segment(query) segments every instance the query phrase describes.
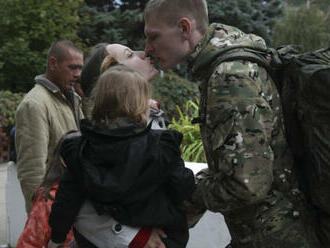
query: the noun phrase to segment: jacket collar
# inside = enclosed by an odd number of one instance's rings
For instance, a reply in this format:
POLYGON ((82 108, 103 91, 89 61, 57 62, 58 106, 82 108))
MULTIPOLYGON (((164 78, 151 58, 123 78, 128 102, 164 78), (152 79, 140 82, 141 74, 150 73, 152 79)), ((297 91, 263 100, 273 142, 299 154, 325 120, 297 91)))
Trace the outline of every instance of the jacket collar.
POLYGON ((40 74, 42 75, 37 75, 35 78, 36 83, 40 84, 41 85, 53 93, 57 93, 61 91, 60 90, 56 85, 46 78, 45 74, 40 74))
POLYGON ((151 128, 151 124, 146 127, 142 125, 132 124, 128 123, 121 127, 115 128, 111 127, 106 129, 107 128, 100 128, 92 124, 89 120, 85 119, 80 121, 81 129, 82 134, 83 134, 90 139, 96 139, 108 137, 109 138, 125 138, 133 136, 136 136, 149 131, 151 128))
MULTIPOLYGON (((45 74, 40 74, 42 75, 37 75, 35 78, 36 83, 43 86, 44 87, 54 94, 59 94, 63 95, 62 91, 53 83, 48 79, 46 78, 45 74)), ((77 94, 73 88, 72 89, 72 90, 74 97, 79 99, 80 102, 81 98, 81 97, 77 94)))

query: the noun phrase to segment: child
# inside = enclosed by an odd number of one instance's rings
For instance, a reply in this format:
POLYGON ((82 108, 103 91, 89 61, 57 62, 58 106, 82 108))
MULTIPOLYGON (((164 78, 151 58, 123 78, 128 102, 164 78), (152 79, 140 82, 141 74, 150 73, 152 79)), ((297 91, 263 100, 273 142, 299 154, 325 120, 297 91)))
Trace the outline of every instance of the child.
MULTIPOLYGON (((194 188, 194 176, 190 169, 185 168, 180 152, 181 134, 172 130, 152 130, 147 124, 150 94, 149 84, 140 74, 123 65, 115 65, 102 74, 92 92, 92 97, 94 104, 90 122, 86 120, 82 121, 81 126, 82 137, 67 140, 62 147, 62 156, 68 167, 68 171, 62 178, 50 217, 50 225, 52 229, 52 241, 56 243, 62 243, 67 232, 72 225, 82 205, 86 200, 90 201, 99 215, 109 214, 121 224, 132 226, 154 227, 163 229, 168 236, 164 241, 167 248, 185 247, 188 240, 188 232, 186 216, 182 201, 190 196, 194 188)), ((110 247, 107 243, 103 247, 110 247)))

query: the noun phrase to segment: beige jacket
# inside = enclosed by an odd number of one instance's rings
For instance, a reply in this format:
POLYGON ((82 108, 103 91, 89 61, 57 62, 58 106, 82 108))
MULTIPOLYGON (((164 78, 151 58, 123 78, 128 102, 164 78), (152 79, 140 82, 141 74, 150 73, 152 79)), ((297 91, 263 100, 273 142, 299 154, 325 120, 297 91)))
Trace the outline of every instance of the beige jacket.
POLYGON ((83 116, 80 105, 80 99, 79 94, 73 93, 73 103, 72 105, 57 87, 42 75, 40 75, 35 78, 36 83, 33 89, 30 90, 19 105, 16 111, 16 134, 15 141, 17 153, 17 168, 18 178, 20 182, 22 191, 25 198, 27 212, 29 213, 32 207, 32 196, 40 185, 46 172, 47 166, 47 162, 51 160, 56 146, 62 135, 69 131, 78 129, 79 121, 83 116))

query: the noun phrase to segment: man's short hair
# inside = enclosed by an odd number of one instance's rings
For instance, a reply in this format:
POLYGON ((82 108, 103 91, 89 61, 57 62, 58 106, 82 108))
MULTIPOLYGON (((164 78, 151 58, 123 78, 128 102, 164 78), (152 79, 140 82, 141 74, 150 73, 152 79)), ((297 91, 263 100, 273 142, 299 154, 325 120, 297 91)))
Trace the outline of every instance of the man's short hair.
POLYGON ((47 66, 49 61, 49 60, 51 57, 55 57, 59 63, 60 62, 61 62, 66 58, 68 50, 73 50, 74 52, 81 53, 82 55, 82 51, 75 45, 74 45, 72 41, 68 40, 60 40, 53 43, 52 44, 48 51, 47 56, 47 66))
POLYGON ((144 15, 146 21, 150 16, 155 15, 159 19, 165 22, 168 26, 175 26, 182 17, 186 17, 194 19, 196 22, 197 30, 202 34, 207 30, 209 22, 208 15, 207 5, 206 0, 149 0, 145 8, 144 15))

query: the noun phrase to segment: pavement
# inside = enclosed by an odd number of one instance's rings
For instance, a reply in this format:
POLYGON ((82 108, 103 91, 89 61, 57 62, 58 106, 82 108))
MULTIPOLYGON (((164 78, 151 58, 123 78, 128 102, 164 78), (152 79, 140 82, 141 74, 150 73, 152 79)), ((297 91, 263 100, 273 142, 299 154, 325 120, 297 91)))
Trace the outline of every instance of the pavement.
MULTIPOLYGON (((21 192, 16 173, 16 167, 13 162, 0 164, 0 248, 15 247, 20 234, 22 231, 25 223, 26 217, 23 197, 21 192)), ((207 211, 201 219, 195 226, 194 228, 190 229, 190 239, 186 248, 202 248, 206 247, 211 248, 224 248, 230 241, 230 235, 223 217, 220 213, 214 213, 207 211)), ((206 164, 186 163, 187 167, 192 168, 195 173, 207 165, 206 164)))
POLYGON ((9 244, 11 247, 15 247, 18 239, 24 227, 25 222, 27 217, 25 212, 24 199, 20 187, 19 183, 17 179, 16 166, 12 161, 8 163, 0 164, 0 248, 8 247, 9 244))
POLYGON ((6 200, 5 187, 5 183, 7 180, 7 163, 5 164, 0 164, 0 245, 4 245, 7 243, 8 231, 7 221, 6 208, 6 200))

